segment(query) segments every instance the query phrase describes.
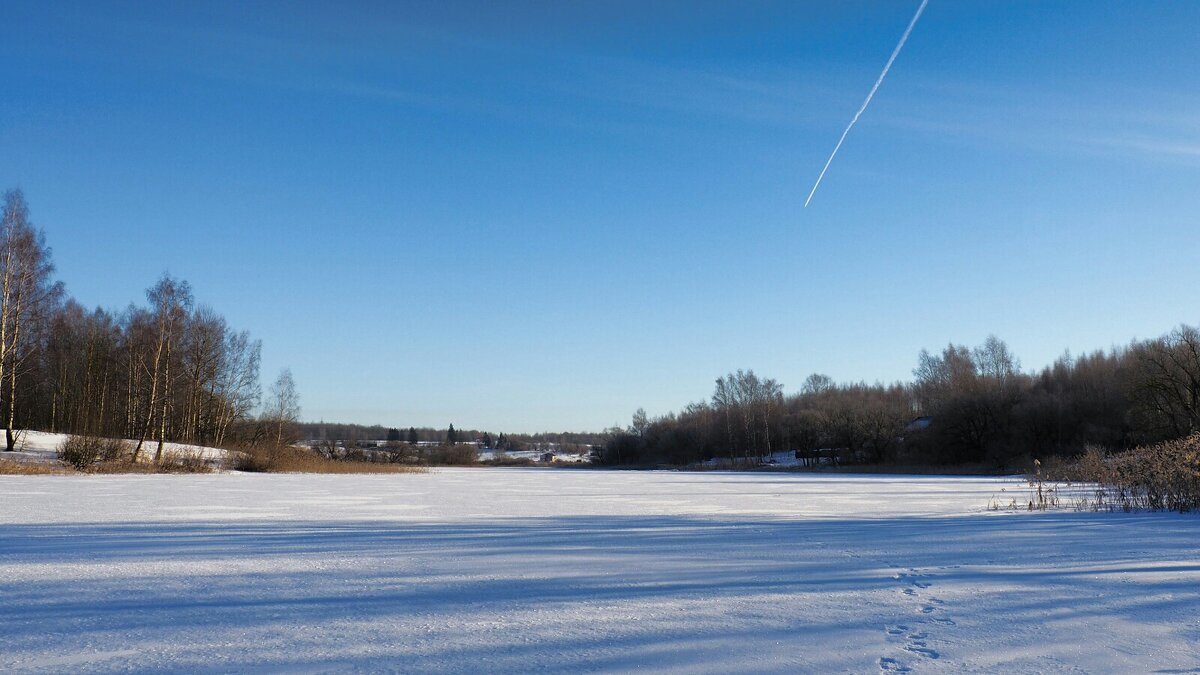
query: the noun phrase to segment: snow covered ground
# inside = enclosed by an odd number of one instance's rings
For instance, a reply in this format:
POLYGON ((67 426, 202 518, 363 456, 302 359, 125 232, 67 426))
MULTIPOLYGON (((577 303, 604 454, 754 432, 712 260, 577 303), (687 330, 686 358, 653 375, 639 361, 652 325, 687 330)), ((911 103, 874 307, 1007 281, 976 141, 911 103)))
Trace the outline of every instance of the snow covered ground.
MULTIPOLYGON (((788 451, 776 452, 767 457, 761 458, 761 462, 764 466, 787 467, 794 467, 801 466, 802 462, 795 457, 795 451, 788 451)), ((709 467, 720 467, 731 468, 732 462, 728 457, 714 457, 702 462, 702 465, 709 467)), ((738 464, 744 466, 746 461, 742 458, 737 458, 738 464)))
MULTIPOLYGON (((42 463, 57 463, 57 451, 70 435, 66 434, 21 430, 16 433, 17 441, 13 452, 0 452, 0 459, 16 461, 42 463)), ((226 456, 226 451, 222 449, 176 443, 164 443, 164 452, 197 456, 214 463, 218 463, 226 456)), ((157 449, 157 441, 147 440, 143 448, 144 458, 152 459, 157 449)), ((131 450, 136 444, 136 440, 128 440, 131 450)))
POLYGON ((0 672, 174 671, 179 672, 570 672, 611 671, 805 673, 905 671, 939 673, 1175 673, 1200 672, 1200 518, 1193 515, 989 512, 986 505, 1024 492, 1022 483, 1008 479, 757 473, 606 472, 573 470, 475 468, 395 475, 252 475, 0 476, 0 672))
POLYGON ((478 458, 480 462, 490 461, 498 458, 527 459, 534 462, 541 462, 547 454, 553 455, 554 461, 562 463, 586 463, 590 461, 589 453, 580 453, 556 452, 550 453, 538 450, 521 450, 501 451, 488 448, 478 450, 478 458))

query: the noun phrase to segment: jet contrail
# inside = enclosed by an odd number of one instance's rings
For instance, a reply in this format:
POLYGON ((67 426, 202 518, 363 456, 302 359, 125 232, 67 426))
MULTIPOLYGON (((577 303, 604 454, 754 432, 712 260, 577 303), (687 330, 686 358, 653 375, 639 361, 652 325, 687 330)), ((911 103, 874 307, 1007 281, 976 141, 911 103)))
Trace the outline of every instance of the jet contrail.
POLYGON ((820 183, 850 130, 856 123, 867 107, 904 45, 927 4, 929 0, 922 0, 921 3, 898 43, 860 108, 855 114, 843 132, 832 153, 824 166, 806 200, 804 205, 805 209, 813 197, 820 183))

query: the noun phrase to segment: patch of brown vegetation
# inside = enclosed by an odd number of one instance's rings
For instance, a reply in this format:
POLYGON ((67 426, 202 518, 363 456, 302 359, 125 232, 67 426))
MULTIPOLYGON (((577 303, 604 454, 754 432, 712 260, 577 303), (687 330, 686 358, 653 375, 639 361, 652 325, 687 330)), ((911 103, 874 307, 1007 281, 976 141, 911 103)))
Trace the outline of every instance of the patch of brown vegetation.
POLYGON ((1092 483, 1097 486, 1094 495, 1079 505, 1083 508, 1098 509, 1189 511, 1200 510, 1200 432, 1183 438, 1113 454, 1109 454, 1099 448, 1091 447, 1075 462, 1062 468, 1057 478, 1092 483))
POLYGON ((252 447, 230 452, 225 468, 249 472, 286 473, 362 474, 407 473, 424 473, 424 468, 405 464, 342 460, 333 460, 317 454, 308 449, 289 446, 283 447, 252 447))
POLYGON ((39 462, 26 462, 0 459, 0 475, 64 475, 74 473, 71 469, 58 465, 39 462))

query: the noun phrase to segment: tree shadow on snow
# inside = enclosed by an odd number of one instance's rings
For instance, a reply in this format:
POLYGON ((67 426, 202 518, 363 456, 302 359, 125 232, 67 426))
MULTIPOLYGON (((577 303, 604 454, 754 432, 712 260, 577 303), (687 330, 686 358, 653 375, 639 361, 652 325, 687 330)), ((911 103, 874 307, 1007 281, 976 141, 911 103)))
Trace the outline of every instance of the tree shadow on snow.
MULTIPOLYGON (((909 575, 922 575, 921 589, 947 602, 988 597, 1013 621, 1064 611, 1075 617, 1114 615, 1137 621, 1163 621, 1200 605, 1200 519, 1166 514, 1041 513, 958 517, 806 520, 635 516, 570 516, 459 522, 334 522, 296 521, 123 523, 94 525, 0 525, 0 605, 0 630, 18 649, 50 634, 101 637, 153 634, 299 634, 349 622, 372 627, 406 644, 381 644, 377 658, 413 657, 433 670, 496 655, 511 665, 549 649, 558 655, 555 668, 622 669, 649 662, 663 649, 675 655, 673 662, 717 663, 735 639, 778 634, 825 640, 848 627, 806 613, 815 604, 862 614, 861 625, 872 625, 897 597, 909 575), (469 636, 513 617, 526 617, 524 641, 513 635, 469 636), (416 644, 424 625, 441 639, 416 644), (848 606, 883 590, 875 606, 848 606), (689 628, 679 628, 677 612, 694 612, 689 628), (558 617, 578 616, 583 625, 564 625, 558 617), (537 633, 537 626, 559 626, 549 633, 537 633)), ((298 666, 343 670, 341 658, 275 654, 262 667, 298 666)), ((252 670, 256 661, 243 653, 219 669, 252 670)))

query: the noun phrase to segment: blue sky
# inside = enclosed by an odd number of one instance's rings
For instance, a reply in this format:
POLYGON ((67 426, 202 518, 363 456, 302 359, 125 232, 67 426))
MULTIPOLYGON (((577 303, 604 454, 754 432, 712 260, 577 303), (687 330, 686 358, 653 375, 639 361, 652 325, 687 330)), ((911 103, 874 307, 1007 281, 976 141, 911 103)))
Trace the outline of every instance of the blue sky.
POLYGON ((842 129, 861 103, 918 4, 914 2, 5 3, 0 50, 5 93, 0 112, 0 187, 22 187, 55 252, 60 277, 83 304, 117 308, 137 300, 164 269, 191 282, 197 297, 264 341, 264 380, 290 365, 300 388, 305 418, 402 425, 446 425, 513 431, 598 429, 627 419, 639 405, 658 415, 709 395, 716 376, 749 367, 794 391, 811 371, 843 380, 908 380, 920 349, 1001 336, 1031 369, 1063 353, 1105 348, 1200 321, 1200 222, 1199 2, 932 2, 807 209, 801 204, 842 129))

